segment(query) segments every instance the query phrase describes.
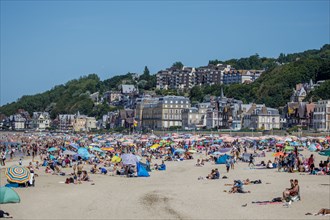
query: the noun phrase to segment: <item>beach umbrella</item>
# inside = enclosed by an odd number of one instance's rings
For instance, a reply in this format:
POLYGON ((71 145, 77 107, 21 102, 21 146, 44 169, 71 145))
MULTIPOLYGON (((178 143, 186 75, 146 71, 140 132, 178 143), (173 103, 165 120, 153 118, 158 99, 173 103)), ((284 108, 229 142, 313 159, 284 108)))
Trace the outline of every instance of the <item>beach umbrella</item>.
POLYGON ((69 146, 74 147, 72 148, 78 149, 79 147, 79 145, 74 143, 70 143, 69 146))
POLYGON ((131 154, 123 154, 121 157, 124 165, 134 165, 139 161, 137 157, 135 155, 131 154))
POLYGON ((64 156, 65 155, 69 155, 74 156, 72 155, 78 154, 76 152, 68 150, 67 150, 63 151, 64 156))
POLYGON ((58 149, 54 147, 49 148, 47 151, 50 152, 57 151, 58 149))
POLYGON ((198 151, 194 150, 188 150, 189 153, 196 153, 198 151))
POLYGON ((282 156, 284 156, 284 153, 282 152, 276 152, 278 153, 274 153, 273 156, 277 157, 282 156))
POLYGON ((20 202, 20 198, 16 191, 15 192, 12 188, 6 187, 0 187, 0 204, 13 203, 18 203, 20 202))
POLYGON ((287 146, 283 149, 286 151, 293 151, 295 149, 291 146, 287 146))
POLYGON ((30 180, 30 171, 25 167, 15 165, 6 169, 6 176, 9 182, 16 183, 24 183, 30 180))
POLYGON ((292 140, 292 138, 287 138, 286 137, 285 142, 291 142, 292 140))
POLYGON ((323 156, 328 156, 329 158, 330 154, 330 149, 325 150, 321 151, 318 153, 323 156))
POLYGON ((160 147, 160 144, 155 144, 150 147, 152 149, 156 149, 160 147))
POLYGON ((214 147, 220 147, 220 145, 218 144, 214 144, 210 146, 214 147))
POLYGON ((100 148, 104 151, 108 151, 113 152, 114 150, 114 148, 112 147, 109 147, 105 148, 100 148))
POLYGON ((229 152, 231 149, 232 148, 222 148, 218 150, 222 153, 224 153, 229 152))
POLYGON ((222 153, 218 151, 219 152, 215 152, 211 154, 213 155, 220 155, 224 153, 222 153))
POLYGON ((92 150, 95 151, 99 152, 103 152, 103 150, 97 147, 93 147, 92 150))
POLYGON ((179 153, 177 154, 181 154, 185 152, 185 150, 180 148, 178 149, 177 149, 172 153, 174 154, 179 153))

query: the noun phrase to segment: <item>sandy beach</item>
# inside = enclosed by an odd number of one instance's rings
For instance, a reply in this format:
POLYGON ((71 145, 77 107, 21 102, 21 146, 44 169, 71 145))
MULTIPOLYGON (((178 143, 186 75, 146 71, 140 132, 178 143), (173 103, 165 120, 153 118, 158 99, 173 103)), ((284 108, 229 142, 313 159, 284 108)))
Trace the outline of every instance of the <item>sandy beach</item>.
MULTIPOLYGON (((37 172, 36 187, 20 188, 15 189, 21 198, 21 202, 17 204, 3 204, 0 208, 10 213, 16 219, 329 219, 329 216, 305 216, 307 212, 316 213, 320 208, 330 208, 330 177, 295 173, 278 172, 277 169, 249 169, 247 163, 239 162, 227 175, 225 165, 215 165, 207 162, 202 168, 194 166, 198 158, 206 157, 196 153, 193 160, 167 162, 167 171, 152 171, 150 178, 130 178, 97 174, 90 175, 94 185, 90 182, 75 185, 63 183, 66 177, 48 174, 44 173, 44 166, 37 172), (271 204, 263 205, 253 204, 252 201, 260 201, 271 200, 276 197, 281 197, 284 189, 289 187, 289 179, 299 179, 302 200, 291 204, 288 208, 280 204, 271 204), (263 184, 255 184, 244 186, 252 193, 238 194, 228 194, 230 187, 224 185, 233 183, 234 178, 242 180, 247 178, 251 180, 261 179, 263 184), (209 180, 198 180, 199 175, 205 177, 214 168, 218 168, 222 178, 225 174, 229 179, 209 180), (241 206, 247 204, 246 208, 241 206)), ((267 152, 265 158, 256 158, 256 163, 273 159, 272 152, 267 152)), ((4 173, 4 169, 1 169, 1 186, 7 182, 4 173)), ((317 164, 326 158, 314 153, 317 164)), ((312 153, 306 150, 301 153, 307 157, 312 153)), ((25 158, 23 165, 27 164, 31 159, 25 158)), ((18 163, 13 161, 6 164, 8 166, 18 163)), ((68 174, 72 170, 68 168, 63 170, 68 174)))

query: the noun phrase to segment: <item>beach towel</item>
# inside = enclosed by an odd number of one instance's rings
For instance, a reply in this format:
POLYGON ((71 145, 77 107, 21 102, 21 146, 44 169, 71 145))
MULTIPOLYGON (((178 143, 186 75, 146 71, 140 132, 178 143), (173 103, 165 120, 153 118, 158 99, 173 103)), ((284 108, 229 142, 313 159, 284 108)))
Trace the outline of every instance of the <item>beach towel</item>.
POLYGON ((17 183, 9 183, 5 185, 5 187, 16 188, 20 187, 19 186, 19 184, 17 183))

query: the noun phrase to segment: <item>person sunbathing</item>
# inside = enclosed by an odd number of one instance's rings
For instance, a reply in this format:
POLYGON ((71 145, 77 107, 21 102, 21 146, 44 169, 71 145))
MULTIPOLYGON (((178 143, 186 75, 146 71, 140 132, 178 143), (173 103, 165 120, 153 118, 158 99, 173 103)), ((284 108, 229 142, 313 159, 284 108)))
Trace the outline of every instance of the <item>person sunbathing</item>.
POLYGON ((197 166, 202 166, 200 159, 197 159, 196 167, 197 166))
POLYGON ((261 184, 262 183, 260 179, 259 180, 251 181, 248 179, 244 180, 243 179, 243 183, 244 185, 255 184, 261 184))
POLYGON ((243 190, 243 186, 244 184, 239 180, 234 180, 234 184, 232 188, 229 192, 230 193, 250 193, 250 191, 245 191, 243 190))
POLYGON ((90 172, 93 174, 96 174, 98 172, 97 165, 98 164, 93 164, 95 165, 91 168, 90 172))
POLYGON ((292 189, 286 189, 283 193, 283 200, 287 201, 289 199, 292 197, 299 195, 299 186, 298 181, 296 178, 294 181, 294 185, 292 189))
POLYGON ((220 178, 220 174, 217 168, 216 169, 212 169, 211 173, 205 178, 209 179, 219 179, 220 178))
POLYGON ((11 215, 7 212, 2 211, 4 210, 0 210, 0 218, 12 218, 14 217, 10 216, 11 215))
POLYGON ((267 163, 266 168, 271 169, 273 168, 273 164, 270 159, 267 163))
POLYGON ((88 175, 86 170, 83 170, 82 174, 81 181, 91 181, 89 175, 88 175))
POLYGON ((315 215, 313 216, 320 215, 330 215, 330 209, 323 208, 319 210, 319 212, 314 214, 310 213, 306 213, 305 215, 315 215))
POLYGON ((208 179, 212 179, 215 173, 215 171, 213 168, 211 172, 209 175, 208 174, 206 178, 208 179))

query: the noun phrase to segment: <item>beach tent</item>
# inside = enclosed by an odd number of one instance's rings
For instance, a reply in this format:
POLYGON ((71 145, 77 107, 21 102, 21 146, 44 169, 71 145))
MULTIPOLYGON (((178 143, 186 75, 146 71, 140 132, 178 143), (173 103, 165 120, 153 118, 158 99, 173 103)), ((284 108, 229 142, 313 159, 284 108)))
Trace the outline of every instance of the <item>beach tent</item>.
POLYGON ((217 159, 216 164, 225 164, 227 159, 232 157, 226 154, 225 154, 221 156, 217 159))
POLYGON ((138 177, 148 177, 150 176, 148 172, 144 166, 143 167, 139 161, 137 164, 136 162, 137 168, 137 173, 138 177))
POLYGON ((308 148, 309 151, 314 152, 317 150, 316 145, 315 144, 311 144, 308 148))
POLYGON ((323 156, 328 156, 329 158, 330 154, 330 149, 325 150, 321 151, 318 153, 323 156))
POLYGON ((13 203, 18 203, 20 202, 20 198, 16 191, 15 192, 12 188, 6 187, 0 187, 0 204, 13 203))
POLYGON ((142 166, 149 172, 151 172, 151 170, 149 166, 146 166, 148 165, 142 162, 139 162, 141 166, 142 166))

